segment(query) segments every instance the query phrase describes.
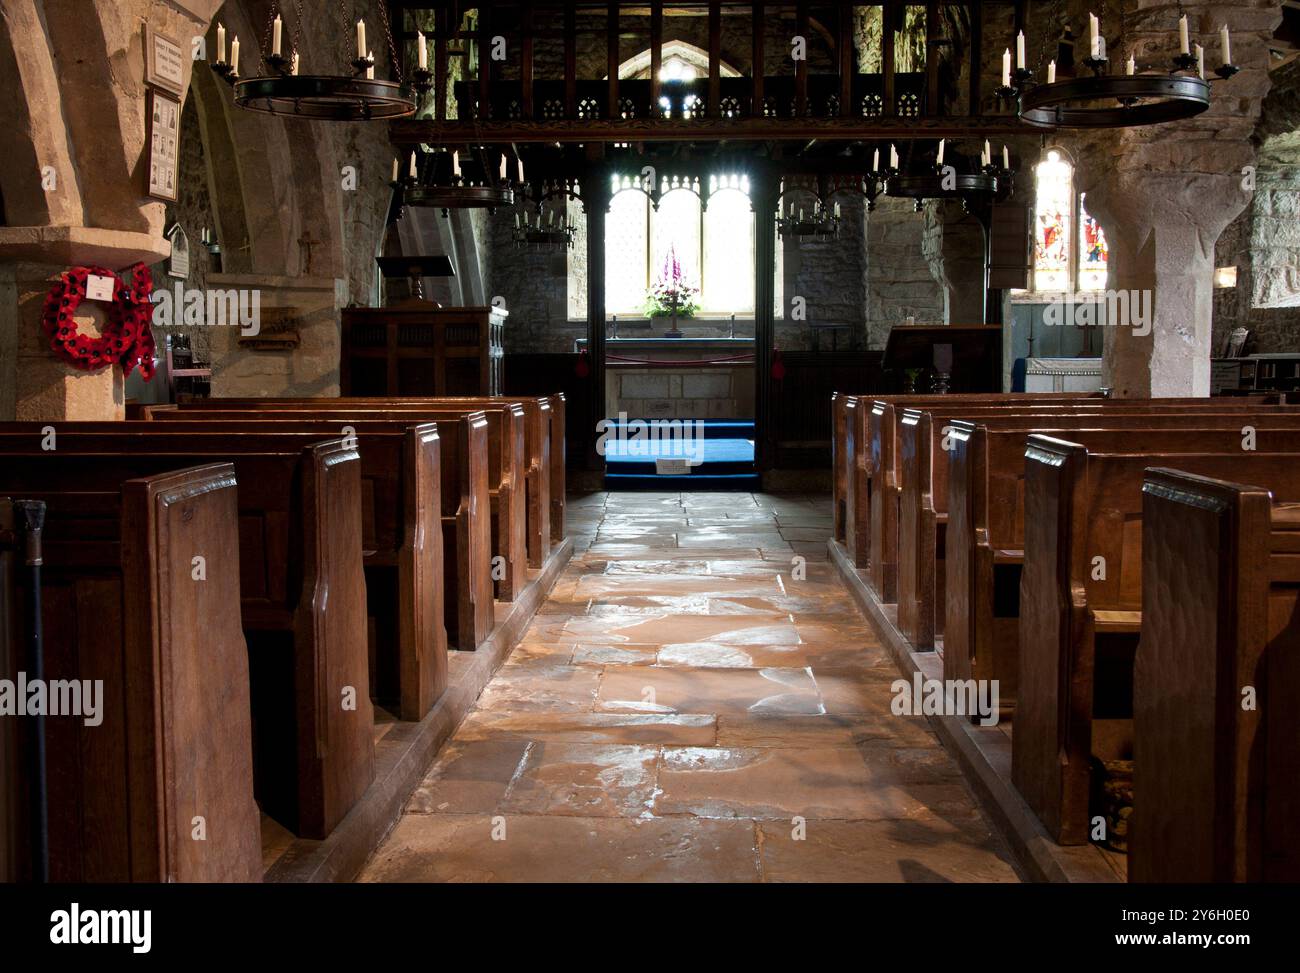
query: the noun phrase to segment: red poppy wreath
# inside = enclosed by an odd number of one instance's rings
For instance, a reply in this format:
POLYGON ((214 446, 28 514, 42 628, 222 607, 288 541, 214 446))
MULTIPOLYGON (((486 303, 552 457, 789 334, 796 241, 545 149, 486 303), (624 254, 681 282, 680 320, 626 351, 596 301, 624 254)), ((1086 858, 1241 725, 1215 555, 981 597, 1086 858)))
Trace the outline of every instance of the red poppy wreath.
POLYGON ((135 264, 125 272, 122 278, 110 271, 99 267, 77 267, 66 271, 48 293, 43 310, 43 328, 56 355, 74 368, 85 371, 96 371, 115 363, 120 364, 128 376, 137 364, 145 381, 153 377, 155 344, 151 329, 153 306, 151 301, 152 277, 144 264, 135 264), (98 337, 82 334, 73 315, 86 297, 87 281, 91 275, 106 277, 113 281, 113 301, 106 306, 105 318, 98 337))

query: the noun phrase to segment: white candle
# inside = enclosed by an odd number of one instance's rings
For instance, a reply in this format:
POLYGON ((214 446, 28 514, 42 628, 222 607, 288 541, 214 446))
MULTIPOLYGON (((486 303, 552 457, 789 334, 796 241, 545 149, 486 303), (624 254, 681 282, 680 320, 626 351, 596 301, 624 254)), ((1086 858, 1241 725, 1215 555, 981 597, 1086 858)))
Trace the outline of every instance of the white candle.
POLYGON ((1095 58, 1100 56, 1099 18, 1089 12, 1089 28, 1090 50, 1091 56, 1095 58))
POLYGON ((514 220, 516 229, 521 228, 521 220, 520 215, 517 211, 514 215, 514 220))
POLYGON ((409 175, 411 179, 416 179, 418 175, 417 164, 417 156, 416 152, 412 152, 409 168, 409 175))
POLYGON ((500 163, 499 175, 500 181, 504 183, 507 179, 507 160, 503 153, 500 163))
POLYGON ((1181 54, 1186 54, 1190 53, 1189 38, 1189 29, 1187 15, 1180 16, 1179 27, 1180 49, 1181 54))
POLYGON ((1195 50, 1198 76, 1203 79, 1205 77, 1204 54, 1204 48, 1199 44, 1195 44, 1195 50))
POLYGON ((460 177, 462 174, 459 159, 459 154, 456 150, 452 155, 452 173, 453 177, 460 177))
POLYGON ((292 56, 291 69, 291 73, 295 76, 299 75, 300 63, 300 56, 299 52, 295 51, 292 56))
POLYGON ((1022 30, 1017 35, 1016 64, 1017 69, 1024 69, 1026 65, 1025 42, 1025 36, 1022 30))
POLYGON ((940 139, 938 147, 937 161, 938 165, 942 166, 944 162, 945 146, 946 139, 940 139))
POLYGON ((238 35, 234 35, 232 40, 231 49, 231 54, 230 63, 234 74, 238 76, 239 44, 238 35))
POLYGON ((356 26, 356 43, 357 57, 360 58, 365 56, 367 50, 366 39, 366 31, 363 19, 358 19, 356 26))
POLYGON ((391 182, 397 182, 399 177, 399 163, 396 157, 393 161, 392 170, 392 175, 391 182))
POLYGON ((1132 76, 1135 74, 1135 59, 1131 54, 1126 63, 1126 71, 1127 75, 1132 76))
POLYGON ((524 176, 524 169, 522 159, 517 159, 517 182, 522 185, 525 181, 524 176))
POLYGON ((372 62, 366 71, 366 77, 373 80, 375 76, 375 72, 373 52, 367 52, 367 58, 372 62))
POLYGON ((1002 62, 1002 86, 1009 89, 1011 80, 1011 56, 1009 48, 1004 51, 1002 62))
POLYGON ((880 153, 878 148, 876 148, 873 153, 872 173, 876 173, 880 171, 880 167, 879 163, 880 157, 880 153))
POLYGON ((1226 24, 1221 28, 1220 35, 1222 63, 1226 65, 1231 64, 1230 37, 1229 30, 1226 24))
POLYGON ((421 32, 417 32, 418 54, 418 68, 427 70, 428 62, 426 36, 421 32))
POLYGON ((217 63, 221 63, 225 62, 226 50, 226 31, 223 25, 219 23, 217 29, 217 63))
POLYGON ((1008 171, 1011 169, 1009 151, 1008 147, 1004 144, 1003 151, 1003 169, 1008 171))
POLYGON ((274 56, 280 56, 282 52, 282 22, 281 17, 277 14, 273 23, 272 42, 272 51, 274 56))
POLYGON ((839 202, 834 203, 834 215, 836 219, 839 219, 841 215, 841 206, 839 202))
POLYGON ((983 156, 985 165, 991 165, 992 156, 991 153, 991 146, 989 140, 986 139, 984 146, 984 151, 983 156))
POLYGON ((895 145, 891 143, 890 150, 890 168, 896 171, 899 167, 899 159, 895 145))
POLYGON ((1056 82, 1056 64, 1054 60, 1049 62, 1047 74, 1047 83, 1052 84, 1056 82))

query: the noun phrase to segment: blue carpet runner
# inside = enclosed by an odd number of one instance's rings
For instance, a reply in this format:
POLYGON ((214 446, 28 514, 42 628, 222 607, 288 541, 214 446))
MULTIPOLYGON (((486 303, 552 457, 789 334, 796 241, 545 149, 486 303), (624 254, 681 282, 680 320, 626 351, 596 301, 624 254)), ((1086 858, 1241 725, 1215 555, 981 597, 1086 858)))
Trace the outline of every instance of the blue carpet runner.
POLYGON ((606 465, 605 484, 607 489, 695 490, 704 489, 750 491, 758 489, 760 481, 754 466, 754 423, 742 420, 675 420, 676 425, 654 425, 654 421, 630 421, 612 424, 604 445, 606 465), (657 464, 658 459, 684 461, 689 472, 673 473, 661 472, 657 464))

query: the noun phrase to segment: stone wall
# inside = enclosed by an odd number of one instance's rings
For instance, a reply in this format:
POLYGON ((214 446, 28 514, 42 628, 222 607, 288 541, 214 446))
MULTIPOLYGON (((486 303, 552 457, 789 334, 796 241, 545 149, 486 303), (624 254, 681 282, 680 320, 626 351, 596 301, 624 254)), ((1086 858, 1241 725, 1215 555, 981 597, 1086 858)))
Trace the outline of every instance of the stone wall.
POLYGON ((925 253, 926 220, 922 214, 916 213, 912 201, 889 199, 881 197, 866 222, 868 264, 866 316, 870 348, 883 348, 891 328, 905 323, 906 317, 914 317, 917 323, 946 323, 946 296, 940 284, 936 281, 925 253))

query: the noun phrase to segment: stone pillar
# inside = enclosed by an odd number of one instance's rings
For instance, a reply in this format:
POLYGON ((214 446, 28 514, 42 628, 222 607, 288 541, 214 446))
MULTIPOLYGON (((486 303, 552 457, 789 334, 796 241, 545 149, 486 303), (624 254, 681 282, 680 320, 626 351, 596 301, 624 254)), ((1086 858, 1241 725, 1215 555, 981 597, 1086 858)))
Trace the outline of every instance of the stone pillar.
POLYGON ((984 323, 984 235, 977 219, 965 211, 960 201, 929 202, 925 208, 925 232, 922 248, 933 276, 944 291, 944 323, 955 324, 984 323))
MULTIPOLYGON (((192 68, 188 56, 192 38, 203 33, 220 0, 176 0, 164 6, 145 0, 96 0, 92 3, 37 3, 32 0, 11 0, 0 18, 0 88, 9 96, 0 101, 0 122, 9 136, 5 166, 0 166, 0 186, 8 225, 0 227, 0 351, 0 419, 116 419, 123 414, 123 375, 117 366, 90 374, 64 366, 46 347, 40 321, 44 296, 61 271, 75 265, 98 265, 118 272, 137 262, 156 263, 171 252, 163 231, 164 204, 146 196, 146 104, 144 30, 146 26, 178 42, 184 51, 185 86, 192 68)), ((80 324, 92 332, 100 310, 85 302, 80 324)))
POLYGON ((1112 61, 1131 53, 1144 65, 1167 64, 1177 51, 1177 13, 1187 14, 1193 42, 1204 44, 1208 68, 1218 64, 1218 29, 1226 22, 1232 35, 1233 59, 1243 70, 1228 81, 1214 80, 1210 109, 1197 118, 1158 126, 1104 131, 1077 137, 1076 188, 1087 192, 1087 209, 1103 225, 1112 251, 1109 290, 1135 292, 1150 303, 1151 325, 1107 327, 1104 352, 1104 382, 1122 397, 1205 396, 1209 394, 1214 256, 1216 239, 1251 200, 1244 169, 1255 166, 1254 131, 1269 84, 1267 47, 1280 20, 1280 6, 1267 0, 1246 0, 1230 5, 1188 1, 1179 7, 1153 7, 1142 0, 1120 0, 1118 10, 1104 23, 1112 61), (1128 26, 1120 37, 1120 23, 1126 17, 1128 26))
POLYGON ((1088 208, 1106 227, 1113 267, 1108 288, 1120 294, 1115 306, 1124 307, 1123 292, 1128 294, 1129 316, 1106 329, 1104 352, 1104 381, 1117 397, 1209 396, 1213 300, 1214 242, 1246 204, 1247 198, 1234 175, 1133 174, 1107 181, 1088 193, 1088 208))

